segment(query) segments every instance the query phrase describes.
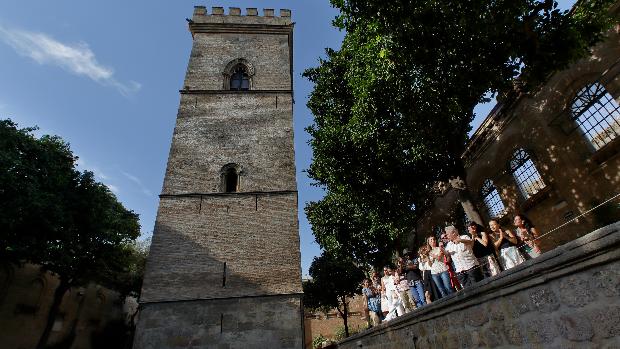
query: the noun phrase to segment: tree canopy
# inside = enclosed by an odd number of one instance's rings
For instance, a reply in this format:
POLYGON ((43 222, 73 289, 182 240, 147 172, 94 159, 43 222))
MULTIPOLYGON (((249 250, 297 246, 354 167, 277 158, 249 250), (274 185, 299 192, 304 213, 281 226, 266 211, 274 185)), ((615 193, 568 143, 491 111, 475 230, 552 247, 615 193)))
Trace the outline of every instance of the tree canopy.
POLYGON ((509 104, 520 94, 533 93, 550 75, 588 53, 589 48, 601 38, 612 22, 607 12, 612 1, 604 0, 583 1, 570 12, 557 10, 557 2, 545 0, 476 1, 466 0, 459 2, 331 0, 341 13, 334 23, 346 32, 340 51, 328 49, 319 66, 303 73, 315 85, 307 105, 314 115, 314 124, 308 127, 314 156, 308 175, 328 192, 325 199, 305 207, 318 243, 325 249, 346 245, 357 246, 368 245, 367 253, 356 252, 359 261, 370 262, 377 242, 390 247, 432 203, 434 183, 458 176, 464 177, 464 169, 460 157, 467 143, 474 107, 495 93, 500 103, 509 104))
POLYGON ((315 257, 310 267, 309 272, 312 279, 303 282, 304 300, 304 307, 311 309, 318 309, 326 311, 333 308, 337 309, 343 320, 346 335, 349 336, 347 317, 348 319, 348 299, 361 292, 361 282, 364 278, 364 272, 352 262, 349 260, 345 261, 335 258, 328 253, 323 253, 320 257, 315 257))
POLYGON ((36 264, 58 276, 61 282, 56 290, 45 330, 38 347, 42 348, 45 344, 64 294, 69 288, 93 282, 112 287, 125 294, 138 293, 141 281, 140 271, 144 264, 144 254, 136 250, 133 244, 139 233, 138 215, 124 207, 105 185, 96 181, 92 172, 80 172, 75 167, 76 158, 63 140, 56 136, 43 136, 38 138, 33 135, 34 128, 19 129, 11 120, 0 120, 0 223, 4 232, 0 236, 0 258, 16 262, 28 262, 36 264))

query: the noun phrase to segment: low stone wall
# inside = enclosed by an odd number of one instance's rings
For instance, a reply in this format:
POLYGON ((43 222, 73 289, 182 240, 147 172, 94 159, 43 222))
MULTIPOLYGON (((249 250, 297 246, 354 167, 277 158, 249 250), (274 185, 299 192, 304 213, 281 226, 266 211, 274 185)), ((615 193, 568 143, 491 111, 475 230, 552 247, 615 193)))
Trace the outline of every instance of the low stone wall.
POLYGON ((247 297, 165 302, 141 303, 142 309, 140 313, 133 349, 170 349, 205 348, 228 349, 265 348, 303 348, 301 294, 296 295, 281 295, 257 297, 247 297))
POLYGON ((485 347, 508 348, 620 348, 620 221, 557 248, 506 272, 492 278, 486 279, 472 287, 435 302, 425 307, 340 342, 337 348, 472 348, 485 347))

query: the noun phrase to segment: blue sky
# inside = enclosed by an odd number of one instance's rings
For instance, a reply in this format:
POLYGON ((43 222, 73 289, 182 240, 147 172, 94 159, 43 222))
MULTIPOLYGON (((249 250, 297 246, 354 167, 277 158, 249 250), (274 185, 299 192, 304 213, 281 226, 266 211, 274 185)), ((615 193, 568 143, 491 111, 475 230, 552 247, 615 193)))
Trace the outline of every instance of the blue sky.
MULTIPOLYGON (((344 34, 330 26, 337 13, 326 0, 252 1, 159 1, 127 0, 34 1, 5 1, 0 4, 0 118, 11 118, 23 127, 39 125, 41 134, 57 134, 70 143, 82 169, 92 170, 99 180, 108 185, 126 207, 140 214, 143 235, 148 236, 152 233, 171 138, 178 106, 179 96, 191 47, 191 36, 187 30, 186 17, 191 17, 194 5, 272 8, 290 8, 295 24, 294 78, 296 102, 294 109, 296 160, 298 176, 300 230, 303 274, 306 274, 313 257, 320 254, 303 211, 306 202, 321 199, 321 190, 310 186, 310 181, 303 172, 311 162, 311 152, 307 144, 308 136, 303 129, 312 122, 312 117, 305 104, 312 85, 300 75, 308 67, 316 66, 326 47, 338 48, 344 34)), ((478 125, 493 105, 489 104, 476 108, 479 116, 473 123, 478 125)), ((561 1, 561 8, 567 8, 575 1, 561 1)))

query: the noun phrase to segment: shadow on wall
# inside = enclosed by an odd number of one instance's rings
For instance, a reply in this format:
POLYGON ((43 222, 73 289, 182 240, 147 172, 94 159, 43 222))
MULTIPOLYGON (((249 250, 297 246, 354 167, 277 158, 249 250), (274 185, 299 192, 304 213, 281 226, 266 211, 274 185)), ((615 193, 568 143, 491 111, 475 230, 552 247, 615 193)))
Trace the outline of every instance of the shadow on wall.
MULTIPOLYGON (((28 263, 20 267, 6 263, 0 263, 0 348, 22 348, 27 349, 35 347, 44 328, 58 279, 50 273, 41 271, 40 267, 28 263)), ((112 323, 125 323, 126 316, 123 311, 123 301, 116 292, 91 284, 86 287, 69 289, 62 300, 59 314, 54 323, 49 341, 50 347, 58 349, 75 347, 86 348, 97 348, 91 343, 99 334, 109 332, 105 329, 112 323)), ((129 343, 129 331, 115 334, 118 343, 129 343)), ((127 346, 112 346, 121 349, 127 346)))
POLYGON ((297 218, 294 211, 285 209, 296 205, 296 196, 292 194, 281 195, 233 195, 162 198, 146 270, 141 302, 205 299, 301 293, 301 285, 297 225, 297 218))

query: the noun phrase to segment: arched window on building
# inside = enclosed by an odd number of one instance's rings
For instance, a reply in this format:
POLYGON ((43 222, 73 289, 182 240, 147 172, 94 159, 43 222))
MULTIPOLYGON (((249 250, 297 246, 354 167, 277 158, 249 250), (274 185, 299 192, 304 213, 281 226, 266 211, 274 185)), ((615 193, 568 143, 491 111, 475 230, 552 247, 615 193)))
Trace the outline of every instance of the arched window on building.
POLYGON ((486 179, 483 183, 481 190, 481 195, 486 206, 490 217, 494 218, 503 216, 505 213, 505 206, 501 198, 497 189, 493 183, 491 179, 486 179))
POLYGON ((244 65, 240 64, 233 69, 232 74, 230 78, 230 90, 244 91, 249 90, 250 85, 249 80, 249 76, 244 65))
POLYGON ((582 88, 577 94, 571 105, 571 113, 573 118, 577 123, 583 134, 596 151, 604 146, 620 135, 620 106, 607 91, 602 84, 597 81, 582 88))
POLYGON ((254 87, 252 81, 255 71, 253 65, 247 60, 243 58, 238 58, 229 62, 224 69, 223 74, 223 87, 225 90, 238 91, 245 91, 250 90, 254 87))
POLYGON ((237 192, 239 191, 239 183, 240 169, 238 165, 234 164, 227 164, 222 168, 221 173, 221 190, 226 193, 237 192))
POLYGON ((524 149, 520 148, 514 152, 509 164, 511 172, 523 197, 527 199, 534 195, 546 186, 534 164, 530 155, 524 149))

